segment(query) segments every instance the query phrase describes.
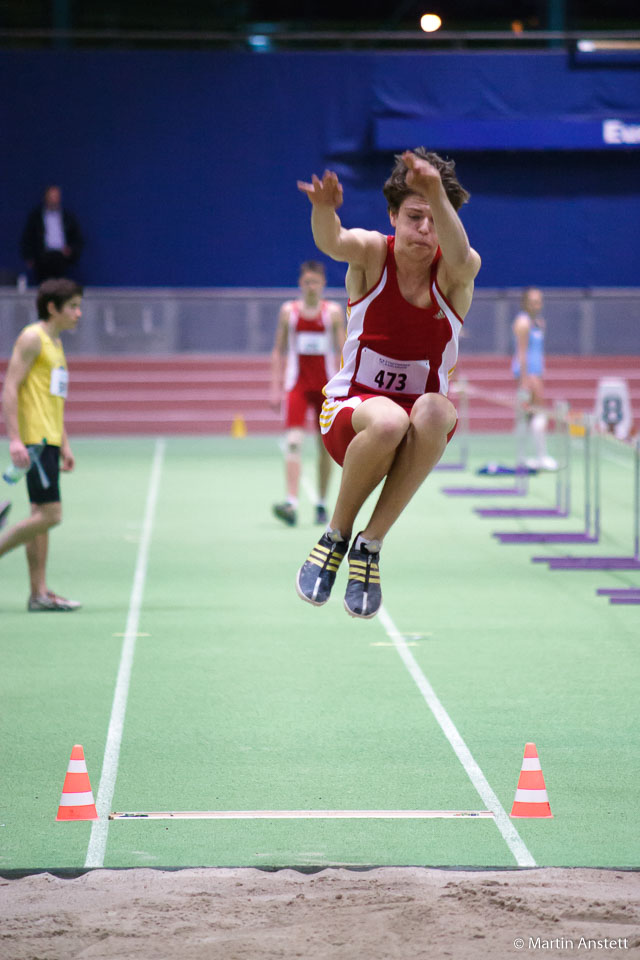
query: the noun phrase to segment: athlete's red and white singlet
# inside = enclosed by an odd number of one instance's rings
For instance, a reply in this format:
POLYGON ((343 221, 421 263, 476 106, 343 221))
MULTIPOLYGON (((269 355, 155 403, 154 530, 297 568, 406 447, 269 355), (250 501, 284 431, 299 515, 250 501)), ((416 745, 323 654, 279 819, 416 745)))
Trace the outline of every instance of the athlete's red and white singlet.
POLYGON ((400 294, 394 252, 394 236, 388 236, 385 264, 380 279, 363 298, 347 305, 348 329, 341 368, 327 384, 324 391, 326 398, 320 418, 321 430, 330 453, 341 464, 345 452, 331 444, 328 437, 337 415, 346 407, 355 407, 362 399, 374 396, 389 397, 409 411, 418 396, 431 392, 447 395, 449 378, 457 362, 459 336, 463 322, 440 289, 437 282, 437 266, 442 254, 439 248, 430 269, 431 304, 424 309, 411 304, 400 294))
POLYGON ((321 302, 316 316, 309 318, 301 315, 301 302, 297 301, 292 304, 288 320, 287 355, 284 379, 284 388, 286 395, 286 424, 288 428, 304 426, 307 408, 311 406, 319 414, 324 399, 323 388, 336 371, 335 350, 329 306, 325 301, 321 302))

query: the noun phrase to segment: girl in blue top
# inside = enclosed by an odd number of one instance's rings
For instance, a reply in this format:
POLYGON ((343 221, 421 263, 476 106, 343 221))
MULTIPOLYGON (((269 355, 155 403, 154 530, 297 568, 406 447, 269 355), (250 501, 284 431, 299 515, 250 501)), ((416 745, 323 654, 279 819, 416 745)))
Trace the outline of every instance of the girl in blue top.
POLYGON ((537 288, 529 287, 523 292, 520 311, 514 320, 513 327, 515 342, 515 352, 511 369, 518 380, 518 407, 524 409, 527 427, 532 437, 535 450, 535 457, 526 459, 526 465, 532 469, 545 470, 557 470, 558 464, 546 451, 546 415, 541 409, 543 401, 544 350, 545 321, 541 314, 543 306, 543 292, 537 288))

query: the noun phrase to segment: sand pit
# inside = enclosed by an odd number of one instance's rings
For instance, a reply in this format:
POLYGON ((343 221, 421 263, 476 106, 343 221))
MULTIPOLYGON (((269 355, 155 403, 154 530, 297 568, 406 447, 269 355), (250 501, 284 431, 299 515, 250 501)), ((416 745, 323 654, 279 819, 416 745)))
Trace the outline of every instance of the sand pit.
POLYGON ((358 871, 332 868, 308 874, 290 870, 267 872, 254 869, 98 870, 70 879, 44 873, 17 879, 0 879, 0 957, 5 960, 147 960, 282 960, 300 957, 306 960, 419 960, 533 957, 537 954, 570 958, 640 957, 640 873, 617 870, 546 868, 523 870, 467 871, 423 868, 389 867, 358 871))

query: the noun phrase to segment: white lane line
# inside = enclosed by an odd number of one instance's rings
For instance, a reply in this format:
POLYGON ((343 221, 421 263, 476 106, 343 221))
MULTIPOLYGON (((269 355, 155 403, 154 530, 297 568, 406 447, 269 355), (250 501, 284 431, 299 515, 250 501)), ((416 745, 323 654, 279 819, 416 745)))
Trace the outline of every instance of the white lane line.
POLYGON ((106 743, 101 776, 97 795, 96 808, 99 819, 93 822, 84 867, 103 867, 108 833, 109 817, 116 781, 128 693, 147 570, 148 555, 166 445, 165 438, 158 438, 156 442, 147 495, 143 525, 131 594, 128 615, 123 642, 106 743))
POLYGON ((429 810, 309 810, 255 810, 233 811, 162 811, 140 812, 113 812, 109 818, 113 820, 118 819, 211 819, 218 820, 241 819, 398 819, 406 820, 415 819, 493 818, 493 812, 486 810, 478 811, 429 810))
POLYGON ((314 486, 305 473, 303 473, 301 477, 301 485, 307 498, 312 505, 315 505, 318 501, 318 495, 314 486))
POLYGON ((385 608, 381 607, 378 615, 387 634, 392 641, 419 690, 461 763, 464 769, 487 809, 493 814, 496 825, 519 866, 536 866, 535 860, 519 835, 458 731, 408 647, 403 635, 399 632, 385 608))

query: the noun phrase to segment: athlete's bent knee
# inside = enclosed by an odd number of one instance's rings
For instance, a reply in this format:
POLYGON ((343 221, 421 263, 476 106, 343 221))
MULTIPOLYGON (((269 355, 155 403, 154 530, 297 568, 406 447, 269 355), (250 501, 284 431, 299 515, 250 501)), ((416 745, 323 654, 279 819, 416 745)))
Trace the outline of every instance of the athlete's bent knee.
POLYGON ((301 431, 290 431, 287 435, 285 441, 285 450, 287 455, 295 457, 300 455, 302 448, 303 437, 301 431))
POLYGON ((379 405, 366 428, 369 435, 375 439, 383 449, 392 449, 398 446, 404 438, 409 428, 409 416, 400 406, 394 403, 390 403, 383 406, 379 405))
POLYGON ((440 394, 432 393, 427 393, 418 398, 411 411, 411 424, 418 429, 431 429, 447 434, 454 428, 457 418, 457 414, 454 406, 447 398, 440 394))

